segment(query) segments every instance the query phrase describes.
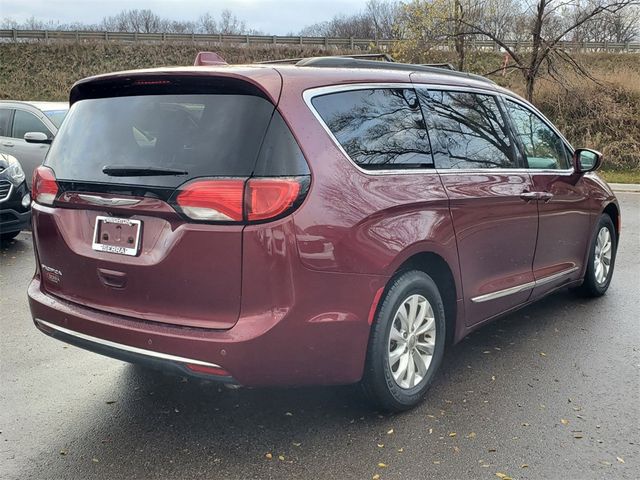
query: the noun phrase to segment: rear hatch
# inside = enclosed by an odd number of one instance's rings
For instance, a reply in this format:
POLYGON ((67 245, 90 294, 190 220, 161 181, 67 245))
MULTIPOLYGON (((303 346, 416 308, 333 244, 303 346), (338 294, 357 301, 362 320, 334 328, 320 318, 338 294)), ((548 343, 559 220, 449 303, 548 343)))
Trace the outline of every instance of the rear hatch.
MULTIPOLYGON (((99 310, 146 320, 186 326, 225 329, 234 326, 239 315, 242 289, 242 232, 250 214, 244 211, 249 180, 273 160, 273 153, 283 149, 274 132, 285 125, 274 106, 274 97, 249 81, 223 76, 160 75, 151 73, 130 75, 81 84, 72 91, 72 107, 44 163, 34 178, 34 231, 45 290, 55 296, 99 310)), ((294 181, 303 188, 309 171, 300 153, 285 173, 302 175, 294 181)), ((295 200, 275 213, 284 214, 295 200)), ((261 76, 278 75, 271 69, 261 76)))

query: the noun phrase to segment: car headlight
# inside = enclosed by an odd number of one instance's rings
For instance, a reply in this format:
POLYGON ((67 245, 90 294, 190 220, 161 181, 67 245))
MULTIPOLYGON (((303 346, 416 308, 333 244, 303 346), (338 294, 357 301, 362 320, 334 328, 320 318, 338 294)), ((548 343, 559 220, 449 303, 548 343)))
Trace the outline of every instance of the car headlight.
POLYGON ((17 187, 25 180, 25 175, 23 170, 19 162, 15 158, 11 156, 7 156, 8 165, 4 172, 12 183, 17 187))

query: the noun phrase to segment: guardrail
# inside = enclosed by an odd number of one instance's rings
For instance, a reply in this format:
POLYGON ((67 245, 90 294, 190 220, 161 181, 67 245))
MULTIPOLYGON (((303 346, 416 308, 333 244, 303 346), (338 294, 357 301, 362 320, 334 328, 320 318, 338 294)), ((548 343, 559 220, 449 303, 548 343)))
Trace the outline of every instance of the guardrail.
MULTIPOLYGON (((78 42, 95 41, 136 42, 184 42, 247 45, 285 45, 339 47, 355 49, 367 49, 375 47, 386 48, 401 40, 356 38, 292 36, 242 35, 205 34, 195 33, 152 33, 130 32, 82 31, 33 30, 4 29, 0 31, 0 41, 26 42, 33 41, 74 41, 78 42)), ((613 42, 559 42, 560 48, 577 51, 588 51, 629 52, 640 53, 640 42, 617 43, 613 42)), ((499 50, 498 46, 491 40, 471 39, 468 44, 473 48, 485 50, 499 50)), ((522 42, 506 41, 508 47, 523 50, 531 48, 533 42, 527 41, 522 42)), ((438 48, 448 48, 447 44, 438 48)))

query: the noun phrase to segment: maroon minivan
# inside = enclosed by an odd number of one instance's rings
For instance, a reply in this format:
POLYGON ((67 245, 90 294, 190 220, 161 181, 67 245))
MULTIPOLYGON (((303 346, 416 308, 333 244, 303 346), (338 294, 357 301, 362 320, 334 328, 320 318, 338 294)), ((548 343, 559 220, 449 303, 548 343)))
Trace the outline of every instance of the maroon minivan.
POLYGON ((35 173, 33 183, 33 225, 37 270, 28 292, 35 325, 47 335, 108 356, 187 374, 247 386, 361 383, 366 393, 382 408, 401 411, 418 403, 432 382, 448 342, 456 342, 481 325, 566 286, 591 296, 604 295, 611 281, 620 229, 619 207, 613 192, 595 173, 602 155, 587 149, 574 150, 554 126, 529 103, 485 78, 434 67, 328 57, 304 60, 294 65, 203 66, 132 71, 91 77, 74 84, 70 94, 71 109, 43 165, 35 173))

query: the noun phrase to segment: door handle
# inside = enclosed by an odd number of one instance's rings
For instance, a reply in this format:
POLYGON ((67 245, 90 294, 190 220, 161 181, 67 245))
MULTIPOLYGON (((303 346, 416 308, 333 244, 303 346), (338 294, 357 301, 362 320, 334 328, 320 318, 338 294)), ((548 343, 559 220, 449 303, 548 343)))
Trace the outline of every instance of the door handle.
POLYGON ((532 200, 536 200, 540 197, 538 197, 538 192, 535 192, 525 191, 520 194, 520 198, 528 202, 532 200))
POLYGON ((539 199, 544 201, 545 202, 549 202, 554 196, 552 193, 548 192, 538 192, 538 197, 539 199))

